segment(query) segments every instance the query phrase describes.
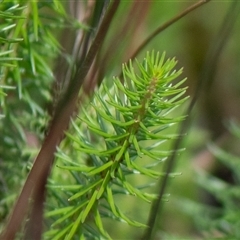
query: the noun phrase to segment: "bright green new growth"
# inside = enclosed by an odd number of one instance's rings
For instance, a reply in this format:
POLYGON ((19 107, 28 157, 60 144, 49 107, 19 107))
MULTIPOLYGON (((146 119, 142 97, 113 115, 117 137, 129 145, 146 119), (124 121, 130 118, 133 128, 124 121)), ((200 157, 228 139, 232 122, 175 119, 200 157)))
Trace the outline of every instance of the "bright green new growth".
MULTIPOLYGON (((145 225, 129 218, 115 203, 114 196, 118 194, 132 195, 150 203, 157 195, 146 192, 150 185, 144 188, 135 186, 129 181, 128 177, 135 174, 143 175, 155 179, 161 177, 164 173, 157 170, 156 166, 168 157, 171 151, 161 150, 161 145, 168 140, 175 139, 177 135, 170 134, 166 130, 183 119, 183 117, 172 118, 168 115, 173 109, 183 103, 187 98, 182 96, 187 88, 180 87, 185 80, 173 82, 182 72, 182 70, 173 70, 177 63, 174 58, 164 61, 165 55, 148 52, 142 64, 136 61, 136 68, 131 61, 122 67, 123 79, 114 78, 111 88, 104 83, 93 97, 92 101, 81 109, 78 119, 72 122, 72 127, 66 135, 66 139, 57 154, 59 167, 63 175, 67 169, 74 178, 71 185, 49 185, 49 194, 54 193, 58 200, 58 207, 53 207, 58 210, 47 211, 46 216, 52 223, 52 229, 45 233, 45 237, 51 239, 72 239, 77 235, 79 240, 85 237, 111 239, 104 227, 102 218, 106 216, 116 220, 123 221, 133 226, 144 227, 145 225), (62 198, 55 188, 63 189, 66 195, 62 198), (145 157, 152 162, 146 166, 142 164, 145 157), (70 144, 73 148, 68 150, 70 144), (68 146, 65 151, 64 146, 68 146)), ((53 174, 52 182, 56 182, 53 174)))

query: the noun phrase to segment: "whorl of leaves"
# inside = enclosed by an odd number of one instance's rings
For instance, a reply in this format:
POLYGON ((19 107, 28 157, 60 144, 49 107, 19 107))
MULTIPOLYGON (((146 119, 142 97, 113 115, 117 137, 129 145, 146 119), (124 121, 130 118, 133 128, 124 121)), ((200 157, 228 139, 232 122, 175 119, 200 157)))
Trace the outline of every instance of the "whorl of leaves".
POLYGON ((76 236, 104 238, 111 239, 104 226, 102 218, 107 217, 117 220, 126 222, 130 225, 143 228, 145 225, 129 218, 116 204, 115 199, 117 194, 132 195, 147 202, 151 202, 155 198, 155 194, 148 193, 146 189, 150 184, 143 187, 134 185, 128 180, 129 176, 137 174, 144 175, 150 178, 157 179, 165 173, 156 170, 157 165, 168 157, 171 151, 162 150, 161 145, 168 140, 173 139, 178 136, 166 132, 168 128, 182 120, 183 117, 171 117, 170 112, 176 107, 183 103, 187 98, 182 96, 187 88, 180 87, 186 79, 173 83, 183 70, 173 70, 177 62, 173 59, 164 60, 165 56, 153 52, 147 54, 142 64, 136 60, 135 65, 131 62, 122 66, 123 80, 117 77, 113 79, 112 86, 107 86, 104 82, 90 102, 81 108, 78 119, 72 122, 72 127, 66 134, 67 136, 57 154, 58 160, 58 167, 56 171, 60 171, 60 175, 66 175, 66 169, 74 178, 71 185, 61 185, 55 180, 50 181, 49 188, 49 194, 55 193, 57 210, 47 210, 46 217, 52 224, 51 230, 45 233, 45 237, 51 239, 60 239, 64 236, 68 239, 72 239, 76 236), (143 164, 145 158, 150 159, 152 163, 147 165, 143 164), (64 195, 60 191, 56 194, 56 188, 64 190, 64 195), (64 146, 68 146, 71 142, 72 147, 65 150, 64 146))

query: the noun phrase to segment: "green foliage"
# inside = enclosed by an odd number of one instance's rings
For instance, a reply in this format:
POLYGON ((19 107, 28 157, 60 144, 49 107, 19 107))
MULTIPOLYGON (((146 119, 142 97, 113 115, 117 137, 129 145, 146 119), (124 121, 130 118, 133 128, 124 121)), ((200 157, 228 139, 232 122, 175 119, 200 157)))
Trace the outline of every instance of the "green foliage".
MULTIPOLYGON (((2 19, 0 22, 0 42, 1 46, 0 61, 0 77, 1 81, 0 90, 0 100, 1 108, 4 108, 5 104, 5 99, 6 95, 5 90, 8 90, 16 88, 13 86, 6 85, 6 83, 2 80, 5 76, 8 67, 16 67, 15 62, 22 59, 14 56, 14 49, 17 43, 23 40, 19 38, 14 38, 10 36, 9 31, 10 31, 16 27, 16 25, 15 21, 19 21, 17 20, 24 18, 16 14, 22 9, 17 5, 11 7, 3 9, 0 9, 0 15, 2 19)), ((1 115, 3 117, 2 112, 1 115)))
POLYGON ((46 2, 37 3, 37 1, 6 1, 0 3, 0 105, 0 114, 1 118, 0 125, 0 130, 1 134, 0 143, 1 177, 0 199, 4 199, 0 204, 0 212, 1 218, 5 218, 27 174, 30 157, 35 154, 39 143, 44 138, 44 130, 46 126, 49 115, 47 107, 51 100, 51 91, 54 78, 52 69, 53 61, 59 53, 60 47, 53 33, 62 27, 63 20, 66 18, 62 12, 60 7, 61 5, 60 1, 54 1, 56 4, 50 4, 46 2), (49 12, 42 15, 42 10, 49 12))
MULTIPOLYGON (((136 55, 159 33, 193 9, 188 8, 184 13, 170 19, 170 15, 174 15, 183 6, 180 2, 171 6, 155 1, 152 6, 151 17, 147 19, 147 10, 151 1, 145 1, 145 7, 136 1, 63 1, 59 0, 47 1, 13 0, 15 1, 0 1, 0 162, 0 230, 2 228, 32 164, 51 125, 51 118, 54 114, 55 106, 63 93, 68 93, 67 88, 71 80, 82 81, 84 88, 80 93, 80 100, 70 125, 56 153, 56 164, 48 180, 43 239, 115 239, 118 232, 128 237, 128 230, 123 233, 117 227, 124 225, 126 229, 134 229, 135 238, 139 238, 146 225, 150 207, 157 196, 156 184, 164 176, 176 176, 172 173, 165 175, 171 153, 182 152, 182 149, 172 149, 173 143, 179 137, 175 128, 184 118, 179 112, 173 111, 186 100, 184 80, 179 79, 183 69, 175 70, 177 63, 175 59, 165 59, 165 55, 154 52, 148 52, 143 62, 130 61, 122 66, 122 73, 117 77, 109 78, 113 71, 120 68, 120 57, 127 59, 136 49, 136 55), (117 2, 121 2, 116 15, 112 18, 111 27, 101 39, 103 46, 96 41, 96 47, 92 45, 100 27, 109 6, 117 2), (96 57, 86 78, 81 78, 81 74, 75 79, 92 46, 96 49, 96 57), (158 4, 161 4, 161 17, 156 20, 159 15, 158 4), (80 16, 85 6, 89 11, 80 16), (86 100, 85 95, 96 92, 86 100), (74 16, 68 16, 67 11, 72 11, 74 16), (162 19, 170 20, 162 25, 162 19), (139 23, 140 17, 147 20, 139 23), (72 33, 62 36, 65 31, 72 33), (125 20, 119 24, 123 15, 125 20), (151 36, 151 29, 156 29, 151 36), (70 9, 76 5, 78 9, 70 9)), ((194 182, 189 170, 189 161, 180 166, 185 175, 178 181, 173 190, 177 200, 173 204, 179 211, 184 210, 192 215, 199 230, 205 232, 208 239, 218 236, 228 239, 240 239, 239 204, 239 186, 240 171, 237 157, 212 144, 210 148, 217 158, 234 173, 234 184, 226 182, 206 172, 199 172, 197 180, 199 185, 215 196, 222 207, 212 207, 190 201, 182 201, 181 195, 196 195, 197 187, 192 191, 190 182, 194 182)), ((167 36, 159 45, 159 39, 153 43, 156 49, 166 49, 170 55, 179 55, 184 67, 188 61, 196 68, 192 73, 185 67, 191 75, 191 84, 190 93, 195 86, 194 74, 199 74, 202 56, 207 44, 199 38, 193 52, 191 44, 181 44, 193 34, 193 43, 200 36, 205 39, 210 38, 208 23, 200 24, 201 19, 193 19, 192 23, 182 21, 186 29, 178 26, 173 32, 168 31, 167 36)), ((172 215, 163 218, 160 227, 155 224, 156 234, 164 239, 181 239, 170 232, 181 228, 181 224, 176 225, 177 219, 184 222, 172 209, 175 220, 171 220, 172 215), (164 232, 167 225, 172 226, 164 232)), ((213 73, 218 63, 209 58, 206 65, 213 73), (213 67, 208 62, 214 62, 213 67)), ((199 141, 200 130, 195 126, 193 141, 199 141)), ((232 124, 232 132, 239 137, 240 128, 232 124)), ((191 148, 186 158, 190 160, 197 151, 196 145, 191 155, 191 148)), ((231 56, 222 69, 228 69, 231 56)), ((161 201, 168 199, 166 193, 161 201)), ((219 11, 224 13, 225 5, 219 11)), ((174 209, 170 202, 167 207, 174 209)), ((199 6, 205 1, 198 1, 199 6)))
POLYGON ((170 112, 185 101, 187 97, 182 97, 185 92, 186 88, 180 88, 184 80, 172 83, 182 72, 174 70, 177 62, 173 59, 164 60, 165 54, 161 55, 153 52, 148 54, 142 63, 136 62, 136 68, 131 61, 123 66, 123 81, 119 78, 113 78, 112 88, 103 83, 98 91, 94 95, 92 100, 81 108, 78 119, 72 122, 71 130, 66 133, 66 139, 57 154, 57 170, 62 176, 67 169, 74 178, 70 185, 59 184, 53 177, 54 184, 49 184, 50 194, 62 199, 61 204, 58 203, 58 208, 46 213, 46 217, 52 219, 52 228, 44 234, 49 239, 60 239, 64 236, 68 239, 82 238, 83 237, 100 239, 100 237, 111 239, 104 226, 102 218, 109 217, 136 227, 144 227, 144 224, 131 219, 116 204, 115 198, 120 194, 131 195, 149 203, 155 198, 155 194, 149 192, 151 182, 143 186, 135 186, 129 179, 131 175, 143 175, 153 179, 161 177, 164 173, 156 169, 157 165, 165 160, 171 151, 160 147, 167 141, 178 137, 167 132, 168 128, 182 120, 183 117, 171 117, 170 112), (63 189, 66 194, 56 195, 56 189, 63 189), (146 158, 151 159, 151 164, 144 165, 146 158))

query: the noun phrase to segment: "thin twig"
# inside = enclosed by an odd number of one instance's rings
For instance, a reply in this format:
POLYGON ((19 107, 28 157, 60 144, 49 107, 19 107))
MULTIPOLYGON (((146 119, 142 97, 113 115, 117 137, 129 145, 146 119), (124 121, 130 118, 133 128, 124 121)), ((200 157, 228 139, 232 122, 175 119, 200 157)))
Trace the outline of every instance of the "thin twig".
POLYGON ((179 20, 189 13, 206 3, 210 1, 211 0, 200 0, 200 1, 187 8, 182 12, 178 14, 178 15, 168 21, 158 28, 143 41, 139 47, 138 45, 138 47, 133 54, 132 53, 131 59, 133 59, 141 52, 144 47, 160 33, 179 20))

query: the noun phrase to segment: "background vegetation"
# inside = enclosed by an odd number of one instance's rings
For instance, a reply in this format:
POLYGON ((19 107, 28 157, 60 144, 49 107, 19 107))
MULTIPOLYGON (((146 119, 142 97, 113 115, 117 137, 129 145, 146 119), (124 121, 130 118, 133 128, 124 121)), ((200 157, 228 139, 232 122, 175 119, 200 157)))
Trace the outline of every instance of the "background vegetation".
MULTIPOLYGON (((1 229, 4 230, 9 215, 38 153, 51 128, 55 124, 54 120, 67 98, 66 90, 74 75, 80 82, 84 80, 80 93, 80 103, 86 100, 86 95, 91 97, 104 78, 107 86, 112 85, 112 76, 120 75, 122 63, 128 61, 138 47, 153 31, 195 2, 121 1, 106 36, 101 36, 104 41, 102 48, 98 49, 94 64, 84 79, 80 80, 84 72, 79 71, 98 32, 108 3, 118 1, 0 1, 0 91, 1 109, 0 130, 1 134, 0 143, 0 213, 1 229)), ((141 63, 147 51, 166 51, 167 57, 178 59, 177 69, 184 67, 182 78, 187 77, 185 84, 190 99, 172 113, 172 117, 181 116, 187 111, 189 104, 196 100, 196 104, 190 112, 187 124, 184 128, 184 135, 178 147, 187 149, 175 157, 174 178, 170 178, 170 184, 164 193, 168 194, 160 208, 154 231, 154 239, 211 239, 215 237, 230 239, 238 239, 240 234, 239 227, 239 174, 239 125, 239 69, 240 51, 238 42, 240 22, 238 14, 240 7, 238 2, 224 1, 209 1, 173 24, 157 35, 140 51, 137 57, 141 63)), ((49 218, 53 206, 65 205, 70 190, 63 189, 60 185, 64 184, 75 185, 74 175, 56 166, 67 152, 73 159, 75 152, 70 138, 66 138, 59 147, 66 152, 58 151, 48 183, 47 199, 45 203, 44 238, 51 238, 58 233, 52 232, 51 225, 56 219, 49 218)), ((122 196, 115 199, 120 208, 128 215, 142 223, 147 223, 150 205, 131 197, 122 196)), ((104 224, 109 235, 114 239, 137 239, 143 235, 143 229, 128 226, 128 224, 105 219, 104 224)), ((33 206, 29 208, 28 217, 33 220, 38 217, 33 206)), ((175 140, 170 140, 163 149, 174 149, 175 140)), ((144 183, 146 178, 133 178, 129 181, 144 183)), ((173 133, 179 132, 180 125, 176 125, 168 132, 173 133)), ((158 184, 151 189, 155 194, 159 188, 158 184)), ((31 236, 30 230, 24 230, 26 236, 31 236)), ((164 171, 164 166, 160 165, 158 171, 164 171)), ((76 132, 71 124, 70 133, 76 132)), ((24 227, 31 230, 31 224, 24 227)), ((75 115, 76 123, 80 120, 75 115)))

